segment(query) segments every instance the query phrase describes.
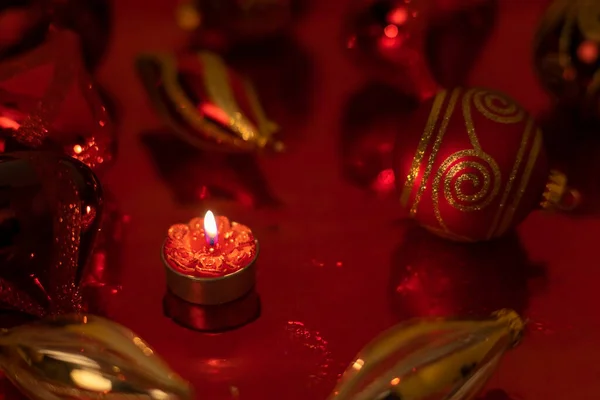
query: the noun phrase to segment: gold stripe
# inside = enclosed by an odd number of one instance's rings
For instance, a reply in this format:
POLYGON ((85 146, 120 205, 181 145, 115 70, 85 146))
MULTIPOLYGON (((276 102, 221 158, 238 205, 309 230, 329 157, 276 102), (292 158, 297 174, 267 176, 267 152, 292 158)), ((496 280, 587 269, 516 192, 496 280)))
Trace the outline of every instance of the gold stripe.
POLYGON ((257 144, 262 147, 266 145, 271 139, 272 134, 278 130, 278 126, 267 118, 264 109, 263 109, 253 85, 248 80, 244 80, 245 93, 252 111, 257 119, 258 129, 262 136, 257 138, 257 144))
POLYGON ((503 212, 509 195, 515 180, 519 168, 525 152, 526 146, 529 141, 534 123, 534 119, 530 117, 527 122, 520 146, 517 153, 516 158, 500 203, 496 214, 487 236, 488 240, 492 237, 497 228, 500 221, 500 218, 503 212))
POLYGON ((414 182, 419 172, 421 162, 424 157, 427 146, 430 140, 442 106, 448 91, 441 91, 436 96, 423 134, 419 143, 408 175, 403 189, 401 195, 400 201, 402 206, 406 206, 413 188, 414 182))
POLYGON ((177 66, 174 57, 169 54, 153 54, 143 55, 138 58, 138 69, 144 85, 155 107, 167 121, 175 134, 192 145, 201 148, 206 147, 206 139, 189 133, 178 120, 174 119, 168 108, 164 103, 170 100, 182 117, 185 123, 195 130, 202 132, 208 136, 228 145, 232 145, 249 150, 253 148, 253 144, 243 141, 237 136, 233 136, 218 125, 208 121, 201 115, 177 81, 177 66), (163 86, 168 98, 164 99, 157 89, 152 75, 147 68, 148 60, 160 64, 163 86))
POLYGON ((461 89, 457 88, 453 92, 451 96, 443 119, 426 166, 425 172, 424 172, 419 189, 415 197, 415 200, 411 208, 410 213, 411 217, 415 215, 422 195, 426 187, 427 181, 429 177, 444 135, 449 123, 449 121, 453 114, 461 89))
POLYGON ((542 135, 539 129, 536 132, 535 137, 529 157, 526 166, 524 170, 518 190, 515 195, 515 199, 505 215, 498 231, 500 235, 507 231, 511 223, 524 193, 527 188, 532 171, 537 161, 538 156, 542 146, 542 135))
POLYGON ((482 150, 477 138, 472 118, 471 111, 471 101, 475 92, 478 89, 469 89, 465 95, 462 102, 463 114, 467 132, 471 142, 473 146, 476 150, 480 151, 482 150))
POLYGON ((256 133, 252 123, 246 118, 240 110, 229 82, 229 78, 227 68, 220 57, 208 52, 200 52, 198 56, 205 69, 204 78, 204 83, 206 87, 208 97, 229 116, 229 124, 230 128, 240 135, 242 139, 246 141, 253 140, 256 133))

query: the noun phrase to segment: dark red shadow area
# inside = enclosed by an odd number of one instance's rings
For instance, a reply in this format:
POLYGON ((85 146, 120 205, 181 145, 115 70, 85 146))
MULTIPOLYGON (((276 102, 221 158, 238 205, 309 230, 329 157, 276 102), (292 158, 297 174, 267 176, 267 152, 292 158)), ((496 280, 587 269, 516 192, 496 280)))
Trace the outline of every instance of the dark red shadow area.
POLYGON ((475 244, 456 243, 441 239, 418 227, 413 227, 407 231, 405 241, 394 252, 391 265, 391 277, 388 289, 392 310, 401 319, 411 316, 437 316, 460 315, 487 316, 493 311, 505 308, 510 308, 522 314, 527 308, 531 290, 538 290, 544 287, 546 283, 545 267, 531 263, 518 237, 514 234, 494 241, 475 244))
POLYGON ((447 12, 439 12, 434 15, 426 30, 425 51, 429 67, 436 81, 443 87, 454 87, 464 85, 467 80, 472 68, 495 28, 498 9, 498 0, 484 0, 447 12))
POLYGON ((354 185, 380 193, 389 194, 394 193, 395 187, 392 167, 394 145, 397 135, 401 133, 403 119, 413 110, 417 107, 417 99, 403 93, 399 90, 387 85, 373 82, 368 84, 355 94, 346 102, 340 135, 340 145, 343 176, 354 185))
POLYGON ((178 204, 194 204, 211 198, 215 198, 236 201, 242 206, 259 208, 264 207, 277 207, 282 204, 270 187, 253 154, 230 154, 206 152, 193 147, 170 134, 158 132, 142 134, 142 142, 150 153, 157 171, 172 193, 178 204))

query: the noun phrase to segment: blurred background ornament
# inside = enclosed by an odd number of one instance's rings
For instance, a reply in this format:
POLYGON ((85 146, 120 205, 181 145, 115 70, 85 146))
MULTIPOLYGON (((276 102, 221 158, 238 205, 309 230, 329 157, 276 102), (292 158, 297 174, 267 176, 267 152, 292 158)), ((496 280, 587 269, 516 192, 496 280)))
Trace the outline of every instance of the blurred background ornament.
POLYGON ((0 5, 0 61, 6 58, 11 57, 34 48, 44 41, 47 32, 49 28, 51 19, 44 4, 41 0, 4 0, 0 5))
POLYGON ((119 397, 132 397, 151 400, 186 400, 192 398, 191 389, 188 383, 184 381, 160 359, 145 341, 124 327, 105 319, 91 315, 72 314, 53 318, 7 330, 0 335, 0 366, 8 378, 29 398, 42 400, 84 398, 105 399, 119 397))
POLYGON ((84 1, 72 0, 41 0, 45 1, 53 22, 56 26, 72 30, 77 33, 80 39, 81 51, 85 65, 89 70, 93 70, 102 62, 110 41, 112 26, 112 7, 111 0, 88 0, 84 1))
POLYGON ((417 319, 397 325, 374 339, 359 353, 341 378, 330 399, 345 400, 399 399, 428 400, 432 399, 469 400, 477 396, 497 367, 504 353, 519 343, 524 332, 524 323, 515 311, 509 310, 502 310, 494 313, 489 320, 466 320, 437 318, 417 319))
POLYGON ((383 196, 392 195, 395 190, 395 181, 393 167, 393 151, 399 127, 407 117, 418 105, 417 99, 407 96, 392 86, 379 83, 370 83, 351 97, 345 107, 341 133, 341 155, 343 174, 353 184, 383 196))
POLYGON ((155 107, 172 130, 184 140, 193 145, 208 150, 235 152, 248 152, 264 149, 279 151, 283 150, 283 144, 273 139, 273 134, 278 130, 277 126, 266 117, 253 86, 226 65, 220 57, 211 52, 200 52, 183 55, 177 58, 166 54, 142 55, 137 60, 138 73, 155 107))
POLYGON ((73 0, 5 0, 0 5, 0 60, 20 54, 40 45, 56 27, 69 29, 77 33, 80 38, 81 50, 87 68, 94 69, 102 59, 106 51, 111 27, 111 8, 109 0, 88 0, 84 2, 73 0))
POLYGON ((346 24, 343 38, 345 47, 358 62, 366 65, 373 70, 373 77, 382 77, 387 81, 397 84, 407 93, 413 94, 422 99, 432 96, 437 90, 438 86, 426 64, 424 50, 425 31, 429 15, 428 3, 424 1, 394 0, 355 0, 351 5, 350 15, 346 24))
POLYGON ((242 75, 248 77, 259 91, 261 101, 268 115, 276 121, 287 122, 281 129, 285 136, 285 145, 293 145, 289 142, 297 137, 304 137, 303 125, 305 125, 315 106, 314 102, 315 80, 315 60, 310 54, 310 50, 300 42, 292 35, 276 35, 259 41, 248 43, 239 43, 231 46, 223 55, 226 62, 242 75))
POLYGON ((579 193, 567 186, 566 177, 561 173, 549 170, 541 132, 530 115, 518 103, 501 93, 481 88, 457 89, 440 91, 433 99, 424 103, 404 124, 405 129, 399 133, 395 151, 395 175, 402 208, 428 230, 449 239, 470 242, 486 240, 501 236, 522 221, 530 212, 539 207, 550 210, 565 210, 574 208, 579 203, 579 193))
POLYGON ((212 200, 231 201, 238 203, 241 207, 265 208, 276 208, 282 204, 281 200, 273 190, 256 158, 251 154, 232 154, 208 152, 189 145, 178 137, 168 133, 158 131, 154 132, 145 132, 142 136, 142 142, 148 150, 159 175, 163 182, 171 191, 174 201, 183 206, 196 206, 200 203, 212 200))
POLYGON ((547 10, 541 21, 535 38, 533 51, 536 70, 543 85, 565 105, 576 108, 585 116, 600 118, 600 3, 596 1, 584 0, 555 0, 547 10))
POLYGON ((300 5, 298 1, 292 0, 185 0, 180 5, 177 11, 177 23, 183 30, 194 31, 192 49, 210 49, 215 51, 226 48, 235 43, 245 43, 262 39, 269 36, 283 33, 290 28, 293 15, 297 12, 300 5))
POLYGON ((107 108, 89 75, 83 67, 79 51, 79 41, 74 33, 64 30, 54 30, 43 44, 29 52, 3 60, 0 64, 0 138, 2 151, 12 151, 26 149, 40 149, 56 151, 69 155, 85 163, 96 172, 102 172, 113 159, 116 146, 113 128, 107 108))
POLYGON ((21 153, 7 153, 0 155, 1 216, 0 223, 0 289, 0 308, 21 312, 37 316, 80 311, 84 304, 79 288, 79 284, 88 266, 102 216, 102 189, 96 177, 88 167, 74 159, 43 152, 25 152, 21 153))
POLYGON ((474 64, 495 28, 498 8, 498 0, 433 0, 432 14, 426 30, 426 54, 429 68, 438 83, 443 87, 456 87, 464 84, 474 64))

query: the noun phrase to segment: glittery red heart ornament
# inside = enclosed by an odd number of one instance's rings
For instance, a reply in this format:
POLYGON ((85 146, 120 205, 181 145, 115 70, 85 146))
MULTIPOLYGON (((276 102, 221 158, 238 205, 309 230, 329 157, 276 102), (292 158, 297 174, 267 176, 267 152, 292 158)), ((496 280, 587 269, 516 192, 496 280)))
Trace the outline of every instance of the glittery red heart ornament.
POLYGON ((90 257, 98 231, 102 205, 102 191, 99 181, 88 167, 74 159, 43 152, 23 152, 19 153, 7 153, 0 155, 0 301, 2 308, 38 316, 81 311, 83 305, 78 286, 90 257))

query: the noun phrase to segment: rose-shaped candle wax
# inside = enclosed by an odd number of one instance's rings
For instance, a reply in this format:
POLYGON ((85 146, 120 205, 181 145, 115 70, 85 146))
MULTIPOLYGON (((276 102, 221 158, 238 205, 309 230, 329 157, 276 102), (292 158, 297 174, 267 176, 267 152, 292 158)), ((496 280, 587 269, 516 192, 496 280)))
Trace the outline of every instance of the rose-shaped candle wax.
POLYGON ((249 228, 235 222, 230 222, 228 218, 223 216, 215 216, 209 210, 203 218, 194 218, 187 224, 177 224, 170 227, 162 252, 167 275, 167 284, 171 293, 187 302, 199 305, 218 305, 228 303, 247 295, 253 288, 255 283, 255 262, 258 252, 258 244, 249 228))

